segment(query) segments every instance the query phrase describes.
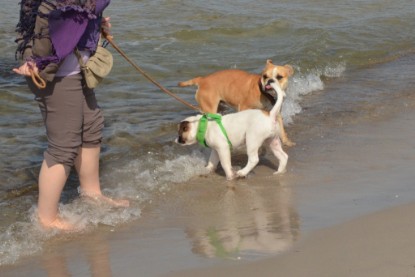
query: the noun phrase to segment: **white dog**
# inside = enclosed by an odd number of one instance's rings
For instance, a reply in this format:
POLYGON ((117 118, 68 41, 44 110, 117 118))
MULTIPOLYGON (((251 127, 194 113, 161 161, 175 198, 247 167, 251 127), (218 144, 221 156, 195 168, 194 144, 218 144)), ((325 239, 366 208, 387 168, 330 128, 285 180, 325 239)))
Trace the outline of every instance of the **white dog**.
MULTIPOLYGON (((285 93, 281 88, 277 80, 271 79, 269 83, 277 93, 278 99, 270 112, 256 109, 245 110, 240 112, 225 115, 222 117, 216 114, 208 114, 206 130, 202 130, 202 121, 207 117, 203 115, 191 116, 180 122, 178 131, 179 136, 175 141, 180 144, 185 145, 191 145, 201 141, 212 150, 207 166, 210 171, 214 171, 220 161, 228 180, 234 179, 236 177, 244 177, 259 163, 258 150, 264 143, 268 144, 273 153, 279 161, 278 170, 273 174, 280 174, 285 172, 288 156, 282 149, 280 138, 280 127, 276 118, 280 112, 285 93), (246 145, 248 161, 244 168, 236 172, 236 176, 232 169, 231 160, 231 147, 236 148, 246 145), (199 137, 205 134, 204 139, 199 137)), ((277 76, 277 72, 275 72, 274 76, 277 76)))

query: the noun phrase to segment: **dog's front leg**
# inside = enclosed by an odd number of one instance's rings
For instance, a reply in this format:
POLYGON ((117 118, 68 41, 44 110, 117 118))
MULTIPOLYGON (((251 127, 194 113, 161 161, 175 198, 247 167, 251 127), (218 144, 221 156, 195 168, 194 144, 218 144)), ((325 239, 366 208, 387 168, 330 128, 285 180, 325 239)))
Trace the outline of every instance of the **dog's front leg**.
POLYGON ((219 162, 219 157, 218 152, 214 149, 212 149, 211 152, 208 162, 207 166, 206 167, 209 171, 210 172, 214 172, 216 169, 219 162))
POLYGON ((231 160, 231 154, 228 145, 216 149, 217 153, 218 153, 222 168, 224 169, 226 176, 227 180, 231 180, 235 178, 235 175, 232 169, 231 160))

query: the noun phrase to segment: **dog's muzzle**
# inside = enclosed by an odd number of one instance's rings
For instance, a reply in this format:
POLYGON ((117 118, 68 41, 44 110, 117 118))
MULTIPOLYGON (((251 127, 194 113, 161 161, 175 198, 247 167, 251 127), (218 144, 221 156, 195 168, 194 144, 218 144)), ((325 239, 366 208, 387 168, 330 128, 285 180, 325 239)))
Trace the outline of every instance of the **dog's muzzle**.
POLYGON ((269 100, 272 105, 276 105, 275 104, 277 100, 278 96, 277 92, 274 89, 271 84, 275 82, 275 80, 271 79, 263 86, 260 83, 260 88, 262 95, 263 95, 269 100))
POLYGON ((273 98, 275 101, 278 97, 278 95, 274 88, 273 88, 271 84, 275 82, 275 81, 271 79, 272 80, 268 80, 268 81, 265 85, 262 91, 263 95, 264 93, 266 97, 267 96, 268 99, 273 98))
POLYGON ((176 139, 176 143, 181 144, 185 144, 186 143, 182 136, 180 136, 176 139))
POLYGON ((270 95, 275 98, 277 97, 277 92, 276 92, 271 84, 275 82, 275 81, 271 79, 271 80, 268 81, 266 85, 265 84, 264 92, 269 94, 270 95))

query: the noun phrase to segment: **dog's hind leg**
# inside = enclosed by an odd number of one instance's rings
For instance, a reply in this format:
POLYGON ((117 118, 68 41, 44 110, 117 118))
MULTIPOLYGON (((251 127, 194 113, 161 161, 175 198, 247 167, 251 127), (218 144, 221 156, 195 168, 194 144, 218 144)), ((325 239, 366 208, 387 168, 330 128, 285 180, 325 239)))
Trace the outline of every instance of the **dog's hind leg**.
POLYGON ((217 113, 220 100, 220 98, 216 96, 215 95, 215 91, 208 90, 210 89, 205 87, 207 86, 200 86, 197 91, 195 95, 195 98, 199 105, 202 112, 209 113, 217 113))
POLYGON ((288 159, 288 155, 283 151, 279 137, 275 137, 270 143, 270 148, 273 153, 276 157, 278 159, 279 163, 278 170, 273 174, 281 174, 286 172, 286 167, 288 159))
POLYGON ((283 144, 290 147, 295 145, 295 143, 290 140, 287 135, 285 131, 284 125, 283 124, 283 120, 281 114, 278 114, 277 116, 277 120, 280 126, 281 136, 281 137, 283 144))

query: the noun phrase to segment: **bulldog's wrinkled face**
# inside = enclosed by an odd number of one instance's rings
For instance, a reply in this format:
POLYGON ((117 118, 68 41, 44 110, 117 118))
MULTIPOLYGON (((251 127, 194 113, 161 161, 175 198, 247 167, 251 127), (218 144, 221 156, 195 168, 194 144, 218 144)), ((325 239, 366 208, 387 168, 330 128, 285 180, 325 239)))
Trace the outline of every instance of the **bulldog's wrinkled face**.
POLYGON ((294 72, 293 68, 289 65, 279 66, 272 64, 272 60, 267 60, 266 65, 261 75, 261 80, 262 90, 266 92, 275 97, 276 97, 276 93, 270 83, 278 82, 282 90, 286 90, 288 83, 288 79, 292 76, 294 72))
POLYGON ((179 144, 186 145, 191 145, 197 143, 196 136, 198 124, 199 119, 197 117, 193 116, 194 117, 189 117, 182 121, 178 124, 178 138, 176 138, 175 142, 179 144))

